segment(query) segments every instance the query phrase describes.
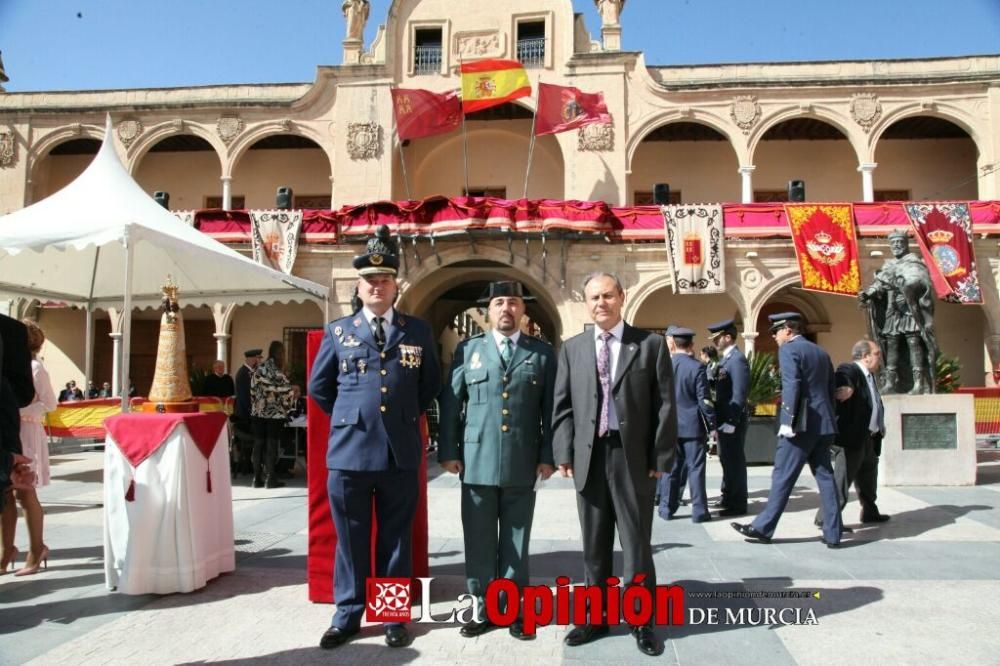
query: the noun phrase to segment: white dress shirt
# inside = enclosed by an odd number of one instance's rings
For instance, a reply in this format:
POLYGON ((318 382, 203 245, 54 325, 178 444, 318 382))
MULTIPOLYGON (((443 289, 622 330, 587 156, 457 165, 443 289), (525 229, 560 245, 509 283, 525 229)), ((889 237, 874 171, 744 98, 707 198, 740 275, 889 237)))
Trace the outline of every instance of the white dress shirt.
POLYGON ((501 333, 496 329, 492 329, 492 335, 501 358, 503 357, 503 341, 508 338, 511 342, 511 350, 512 356, 521 333, 521 330, 516 330, 509 338, 501 333))
MULTIPOLYGON (((394 320, 394 308, 391 308, 381 315, 384 321, 383 330, 387 340, 389 332, 394 320)), ((373 312, 366 306, 364 306, 361 311, 366 321, 369 325, 374 335, 375 327, 375 320, 378 315, 373 312)))
MULTIPOLYGON (((611 385, 613 386, 617 372, 618 362, 621 349, 622 338, 625 324, 623 320, 620 321, 608 331, 613 335, 608 341, 610 352, 610 377, 611 385)), ((619 430, 619 423, 612 395, 609 399, 609 430, 619 430)), ((605 331, 595 324, 594 330, 595 350, 598 355, 601 348, 604 343, 600 335, 605 331)))

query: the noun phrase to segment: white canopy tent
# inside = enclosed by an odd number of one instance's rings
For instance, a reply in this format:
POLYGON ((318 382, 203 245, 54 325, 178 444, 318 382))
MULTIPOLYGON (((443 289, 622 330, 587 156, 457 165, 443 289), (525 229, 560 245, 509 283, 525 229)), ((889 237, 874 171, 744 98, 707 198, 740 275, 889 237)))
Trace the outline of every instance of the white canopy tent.
POLYGON ((184 223, 153 200, 128 173, 115 151, 109 116, 103 144, 91 164, 76 180, 51 196, 22 210, 0 217, 0 298, 30 298, 61 302, 87 308, 87 358, 92 354, 91 314, 94 309, 120 308, 123 313, 121 355, 117 380, 124 409, 127 405, 132 308, 158 307, 162 298, 161 288, 169 274, 179 289, 181 305, 284 303, 314 300, 327 308, 328 287, 262 266, 184 223))

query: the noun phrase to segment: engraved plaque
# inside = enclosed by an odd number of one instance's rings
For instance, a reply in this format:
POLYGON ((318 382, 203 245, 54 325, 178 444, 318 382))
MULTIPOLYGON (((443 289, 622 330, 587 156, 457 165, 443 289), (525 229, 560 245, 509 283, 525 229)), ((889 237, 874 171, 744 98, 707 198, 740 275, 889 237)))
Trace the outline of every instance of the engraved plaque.
POLYGON ((926 413, 922 414, 902 414, 902 450, 931 450, 958 449, 957 430, 957 418, 955 413, 926 413))

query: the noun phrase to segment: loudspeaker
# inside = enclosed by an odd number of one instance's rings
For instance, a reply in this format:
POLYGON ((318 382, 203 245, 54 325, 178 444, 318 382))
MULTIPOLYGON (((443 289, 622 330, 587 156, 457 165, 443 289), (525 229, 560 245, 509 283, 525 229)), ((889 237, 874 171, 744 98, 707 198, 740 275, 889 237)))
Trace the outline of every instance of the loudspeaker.
POLYGON ((284 186, 277 188, 276 199, 276 209, 287 210, 292 209, 293 195, 293 190, 289 187, 284 186))
POLYGON ((154 200, 159 204, 165 209, 169 210, 169 204, 170 196, 168 192, 162 191, 156 191, 153 195, 154 200))
POLYGON ((653 195, 654 197, 654 203, 657 205, 668 205, 670 202, 670 186, 666 183, 658 183, 654 185, 653 195))
POLYGON ((788 182, 788 189, 787 193, 789 202, 805 202, 805 183, 801 180, 792 180, 788 182))

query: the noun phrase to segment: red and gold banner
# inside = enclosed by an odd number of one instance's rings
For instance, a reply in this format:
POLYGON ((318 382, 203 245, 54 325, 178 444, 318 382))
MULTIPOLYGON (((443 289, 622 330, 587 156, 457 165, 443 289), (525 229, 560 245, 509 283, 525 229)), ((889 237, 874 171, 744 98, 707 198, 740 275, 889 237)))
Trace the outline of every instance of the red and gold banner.
POLYGON ((928 267, 938 298, 961 304, 981 304, 983 300, 978 280, 975 256, 972 240, 972 221, 969 205, 965 203, 926 202, 905 204, 904 208, 912 224, 925 261, 928 267))
POLYGON ((603 93, 585 93, 576 88, 539 83, 537 110, 535 118, 535 135, 553 134, 567 131, 591 124, 611 124, 612 120, 603 97, 603 93))
POLYGON ((530 80, 521 62, 511 60, 489 59, 461 64, 460 68, 462 84, 462 105, 464 113, 470 113, 508 102, 531 94, 530 80))
POLYGON ((821 204, 784 204, 799 265, 802 287, 806 289, 856 297, 861 288, 857 245, 852 204, 821 204))

